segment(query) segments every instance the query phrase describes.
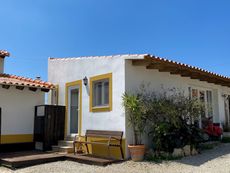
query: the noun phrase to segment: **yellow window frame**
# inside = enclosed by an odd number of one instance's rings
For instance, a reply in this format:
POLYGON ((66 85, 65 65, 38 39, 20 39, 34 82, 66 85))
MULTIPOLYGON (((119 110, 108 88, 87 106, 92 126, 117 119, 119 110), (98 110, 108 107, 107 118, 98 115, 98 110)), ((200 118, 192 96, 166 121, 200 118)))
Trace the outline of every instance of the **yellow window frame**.
POLYGON ((105 74, 94 76, 90 78, 90 97, 89 102, 90 100, 89 106, 90 104, 90 112, 107 112, 112 111, 112 73, 108 73, 106 74, 105 74), (109 105, 107 106, 93 107, 93 95, 94 97, 93 88, 93 82, 95 82, 101 80, 105 80, 108 79, 109 81, 109 105))

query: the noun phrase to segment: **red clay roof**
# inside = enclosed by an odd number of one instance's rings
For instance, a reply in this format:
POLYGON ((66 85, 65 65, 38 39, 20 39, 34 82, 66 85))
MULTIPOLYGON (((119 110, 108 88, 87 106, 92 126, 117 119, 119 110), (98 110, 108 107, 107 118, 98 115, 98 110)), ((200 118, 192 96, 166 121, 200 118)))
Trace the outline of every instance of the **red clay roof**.
POLYGON ((5 56, 9 57, 10 55, 10 53, 5 50, 0 50, 0 57, 7 57, 5 56))
POLYGON ((21 86, 37 88, 48 89, 54 89, 55 87, 54 85, 48 82, 45 82, 40 80, 36 80, 29 78, 22 77, 14 75, 4 74, 5 73, 0 73, 0 85, 10 85, 21 86))

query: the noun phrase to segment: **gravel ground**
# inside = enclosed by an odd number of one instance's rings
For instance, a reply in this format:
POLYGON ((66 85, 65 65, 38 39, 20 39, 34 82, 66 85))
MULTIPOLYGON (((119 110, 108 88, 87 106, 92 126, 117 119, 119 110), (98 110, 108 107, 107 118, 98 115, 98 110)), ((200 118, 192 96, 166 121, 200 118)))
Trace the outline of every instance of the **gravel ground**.
POLYGON ((230 173, 230 144, 222 144, 217 147, 211 150, 207 150, 201 154, 196 156, 186 157, 180 160, 164 162, 159 164, 151 162, 136 162, 128 161, 118 164, 114 164, 104 167, 92 166, 69 161, 56 162, 52 163, 35 166, 16 170, 17 171, 12 171, 6 168, 0 167, 0 173, 116 173, 114 172, 123 173, 182 173, 230 173))

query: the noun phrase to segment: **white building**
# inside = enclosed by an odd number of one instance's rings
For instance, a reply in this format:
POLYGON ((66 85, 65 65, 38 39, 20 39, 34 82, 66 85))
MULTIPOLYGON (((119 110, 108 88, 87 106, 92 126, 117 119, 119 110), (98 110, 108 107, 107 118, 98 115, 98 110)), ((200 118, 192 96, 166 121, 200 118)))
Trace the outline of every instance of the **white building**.
POLYGON ((35 80, 18 76, 6 74, 4 72, 4 63, 5 57, 9 56, 8 52, 0 50, 0 116, 0 138, 1 150, 3 147, 3 145, 9 145, 16 144, 20 146, 19 144, 28 144, 33 142, 34 124, 34 106, 44 104, 44 94, 55 87, 51 84, 40 80, 35 80))
MULTIPOLYGON (((55 84, 59 87, 58 97, 53 97, 51 102, 61 105, 66 105, 67 110, 66 117, 66 127, 65 131, 66 135, 84 135, 87 129, 102 130, 118 130, 124 132, 124 147, 127 157, 127 144, 132 143, 132 136, 130 133, 130 127, 127 125, 125 112, 122 106, 122 95, 126 92, 135 92, 142 83, 150 83, 149 87, 156 91, 160 91, 162 87, 167 88, 177 88, 182 90, 188 95, 190 91, 193 96, 196 96, 212 107, 212 114, 214 117, 214 122, 229 123, 229 101, 228 97, 230 94, 230 78, 209 72, 198 68, 150 55, 118 55, 114 56, 87 57, 71 58, 49 58, 48 63, 48 81, 55 84)), ((104 153, 102 148, 99 153, 104 153)), ((208 110, 205 115, 208 116, 208 110)))

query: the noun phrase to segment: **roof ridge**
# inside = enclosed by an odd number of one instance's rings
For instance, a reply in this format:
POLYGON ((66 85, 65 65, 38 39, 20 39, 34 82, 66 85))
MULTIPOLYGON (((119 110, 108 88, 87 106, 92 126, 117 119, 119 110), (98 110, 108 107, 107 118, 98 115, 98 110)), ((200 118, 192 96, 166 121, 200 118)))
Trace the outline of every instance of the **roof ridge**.
POLYGON ((59 57, 61 58, 57 57, 49 57, 50 60, 61 60, 74 59, 89 58, 110 58, 115 57, 130 56, 145 56, 150 54, 115 54, 113 55, 105 55, 91 56, 87 56, 71 57, 59 57))

